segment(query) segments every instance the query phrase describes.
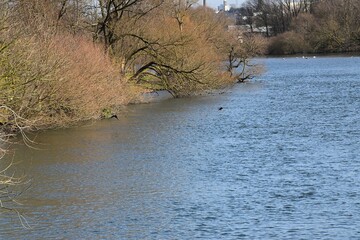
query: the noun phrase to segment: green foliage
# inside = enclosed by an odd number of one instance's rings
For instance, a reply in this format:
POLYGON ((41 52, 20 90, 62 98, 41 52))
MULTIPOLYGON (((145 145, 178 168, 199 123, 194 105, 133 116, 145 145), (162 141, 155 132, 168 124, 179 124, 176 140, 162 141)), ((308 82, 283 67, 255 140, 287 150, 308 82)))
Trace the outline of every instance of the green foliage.
POLYGON ((102 111, 101 116, 102 118, 107 119, 111 118, 113 115, 114 117, 114 115, 111 109, 109 108, 104 108, 102 111))

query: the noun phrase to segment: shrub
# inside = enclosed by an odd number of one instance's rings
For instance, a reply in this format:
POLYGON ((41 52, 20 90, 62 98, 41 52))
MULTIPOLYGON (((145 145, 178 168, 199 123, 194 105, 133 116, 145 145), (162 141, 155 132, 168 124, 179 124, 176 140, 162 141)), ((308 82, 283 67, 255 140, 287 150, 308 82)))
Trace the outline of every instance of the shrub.
POLYGON ((292 31, 289 31, 272 38, 270 41, 268 48, 268 53, 270 54, 279 55, 288 54, 305 53, 311 51, 311 48, 305 39, 303 35, 292 31))
POLYGON ((49 38, 27 37, 20 37, 0 53, 0 90, 0 100, 20 115, 32 121, 34 126, 62 126, 71 122, 99 117, 102 108, 128 103, 134 95, 130 90, 126 82, 122 79, 117 71, 116 66, 104 52, 102 48, 96 45, 86 37, 64 34, 53 36, 49 38))

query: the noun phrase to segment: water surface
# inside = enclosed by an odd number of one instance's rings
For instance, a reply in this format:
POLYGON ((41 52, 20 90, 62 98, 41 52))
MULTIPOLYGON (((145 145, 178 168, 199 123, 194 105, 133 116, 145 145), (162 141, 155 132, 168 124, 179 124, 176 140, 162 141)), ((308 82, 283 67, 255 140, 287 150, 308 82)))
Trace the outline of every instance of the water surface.
POLYGON ((32 229, 23 229, 15 215, 4 215, 0 221, 0 239, 360 239, 360 115, 360 58, 340 57, 323 57, 314 59, 281 58, 259 59, 266 65, 267 73, 250 83, 237 85, 226 93, 186 99, 176 99, 150 104, 128 106, 119 120, 107 120, 73 129, 50 131, 38 134, 36 141, 43 143, 40 151, 18 147, 15 157, 18 171, 25 171, 32 179, 32 186, 21 198, 23 206, 18 207, 27 217, 32 229))

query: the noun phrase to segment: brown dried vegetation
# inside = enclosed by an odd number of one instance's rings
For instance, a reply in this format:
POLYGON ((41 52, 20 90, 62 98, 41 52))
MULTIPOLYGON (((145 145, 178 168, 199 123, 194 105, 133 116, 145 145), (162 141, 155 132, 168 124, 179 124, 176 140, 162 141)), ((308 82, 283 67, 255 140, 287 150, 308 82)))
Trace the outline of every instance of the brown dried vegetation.
POLYGON ((359 26, 360 16, 360 1, 356 0, 270 0, 263 1, 256 0, 248 0, 244 5, 244 10, 248 16, 248 20, 245 24, 253 24, 266 27, 267 31, 267 36, 271 36, 268 52, 272 54, 314 53, 343 52, 356 51, 360 51, 360 30, 359 26))

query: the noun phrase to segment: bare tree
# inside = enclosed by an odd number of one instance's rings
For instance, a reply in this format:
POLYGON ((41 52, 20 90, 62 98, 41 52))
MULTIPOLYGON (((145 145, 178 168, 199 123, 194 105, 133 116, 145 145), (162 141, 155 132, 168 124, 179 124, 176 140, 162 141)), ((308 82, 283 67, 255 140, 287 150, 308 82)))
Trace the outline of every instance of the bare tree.
POLYGON ((99 37, 101 36, 104 43, 106 50, 118 40, 114 31, 116 27, 123 24, 122 20, 126 17, 131 17, 135 19, 141 17, 145 15, 152 10, 162 4, 162 0, 157 1, 135 0, 98 0, 97 6, 100 14, 97 20, 97 28, 95 32, 95 36, 99 37), (145 2, 147 4, 141 4, 145 2))

